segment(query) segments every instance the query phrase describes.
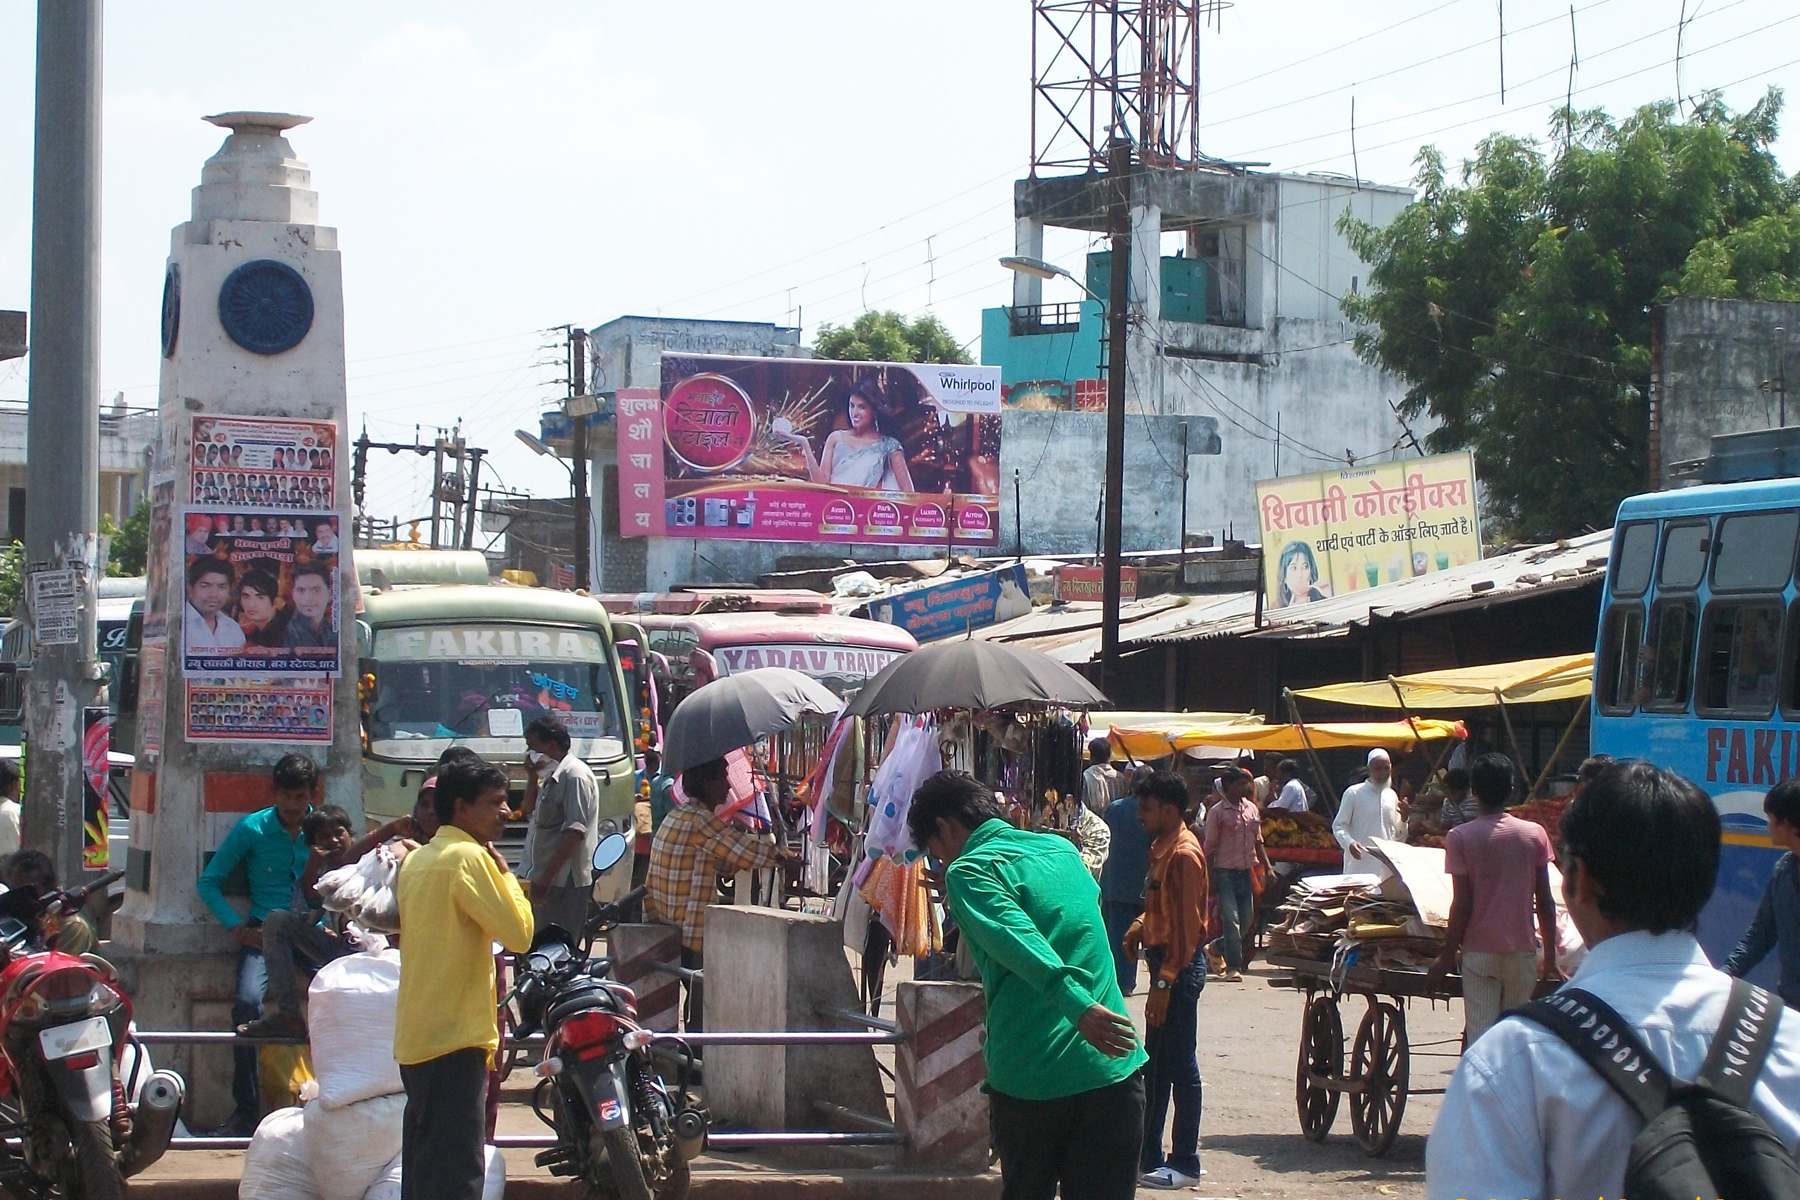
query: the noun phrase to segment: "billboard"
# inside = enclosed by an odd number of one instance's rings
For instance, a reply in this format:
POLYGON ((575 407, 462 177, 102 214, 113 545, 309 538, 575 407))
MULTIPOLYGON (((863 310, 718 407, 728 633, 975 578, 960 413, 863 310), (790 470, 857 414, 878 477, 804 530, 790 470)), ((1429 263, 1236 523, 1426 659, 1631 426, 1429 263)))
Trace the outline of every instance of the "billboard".
POLYGON ((618 397, 622 535, 843 543, 996 545, 998 534, 1001 387, 998 367, 663 355, 661 390, 653 405, 638 393, 618 397))
POLYGON ((1270 611, 1298 606, 1331 596, 1446 570, 1481 558, 1473 456, 1463 452, 1259 481, 1255 488, 1264 559, 1265 608, 1270 611))
POLYGON ((869 601, 870 618, 901 627, 921 642, 948 637, 1028 614, 1032 608, 1024 565, 1018 564, 944 581, 869 601))

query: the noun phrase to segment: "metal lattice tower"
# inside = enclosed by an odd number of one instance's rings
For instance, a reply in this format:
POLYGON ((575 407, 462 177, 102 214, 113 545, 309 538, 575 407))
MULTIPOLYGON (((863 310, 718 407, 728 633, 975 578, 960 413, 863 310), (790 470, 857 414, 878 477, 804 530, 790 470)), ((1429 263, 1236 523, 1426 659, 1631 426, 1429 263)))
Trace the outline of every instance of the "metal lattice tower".
POLYGON ((1135 143, 1137 161, 1146 165, 1191 167, 1199 163, 1199 40, 1201 29, 1229 6, 1229 0, 1033 0, 1032 171, 1104 171, 1111 134, 1120 130, 1135 143))

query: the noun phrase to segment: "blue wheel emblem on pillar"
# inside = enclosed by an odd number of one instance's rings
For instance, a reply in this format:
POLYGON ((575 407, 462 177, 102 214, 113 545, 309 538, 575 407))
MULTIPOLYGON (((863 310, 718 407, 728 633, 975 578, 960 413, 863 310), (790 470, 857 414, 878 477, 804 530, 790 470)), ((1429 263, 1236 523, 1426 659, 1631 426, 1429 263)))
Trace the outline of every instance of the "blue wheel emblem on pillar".
POLYGON ((172 357, 176 348, 179 329, 181 294, 179 265, 171 262, 166 270, 161 313, 161 352, 166 359, 172 357))
POLYGON ((249 262, 232 271, 221 287, 218 305, 221 324, 230 338, 246 350, 263 355, 279 354, 299 344, 308 333, 315 313, 311 290, 299 272, 283 262, 268 259, 249 262))

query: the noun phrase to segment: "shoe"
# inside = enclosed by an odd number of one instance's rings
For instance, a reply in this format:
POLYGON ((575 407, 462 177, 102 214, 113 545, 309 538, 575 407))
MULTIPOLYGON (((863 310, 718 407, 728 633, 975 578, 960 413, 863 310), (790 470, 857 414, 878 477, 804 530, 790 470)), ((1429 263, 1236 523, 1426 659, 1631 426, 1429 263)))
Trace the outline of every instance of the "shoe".
POLYGON ((300 1018, 277 1012, 268 1014, 237 1027, 236 1032, 238 1036, 257 1038, 292 1037, 307 1037, 306 1023, 300 1018))
MULTIPOLYGON (((1177 1190, 1198 1186, 1200 1178, 1177 1171, 1166 1165, 1153 1171, 1142 1174, 1139 1179, 1139 1186, 1155 1190, 1177 1190)), ((1205 1171, 1201 1170, 1201 1176, 1205 1175, 1205 1171)))
POLYGON ((1224 975, 1224 982, 1238 983, 1242 982, 1242 974, 1238 971, 1231 971, 1224 975))

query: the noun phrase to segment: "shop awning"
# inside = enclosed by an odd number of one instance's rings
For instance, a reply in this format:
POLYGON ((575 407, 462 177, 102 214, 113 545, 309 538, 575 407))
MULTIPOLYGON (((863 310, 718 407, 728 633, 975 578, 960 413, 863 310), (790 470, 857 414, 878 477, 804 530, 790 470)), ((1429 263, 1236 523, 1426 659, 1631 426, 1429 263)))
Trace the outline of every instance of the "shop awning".
POLYGON ((1591 695, 1593 657, 1591 653, 1440 670, 1375 681, 1345 683, 1292 691, 1294 697, 1363 707, 1427 711, 1584 699, 1591 695))
POLYGON ((1326 723, 1301 726, 1244 724, 1206 725, 1189 722, 1184 714, 1167 714, 1166 719, 1130 727, 1115 724, 1111 731, 1112 744, 1134 759, 1152 759, 1199 747, 1220 747, 1232 750, 1295 752, 1349 747, 1401 749, 1415 741, 1467 737, 1467 731, 1461 722, 1430 719, 1407 721, 1326 723))

